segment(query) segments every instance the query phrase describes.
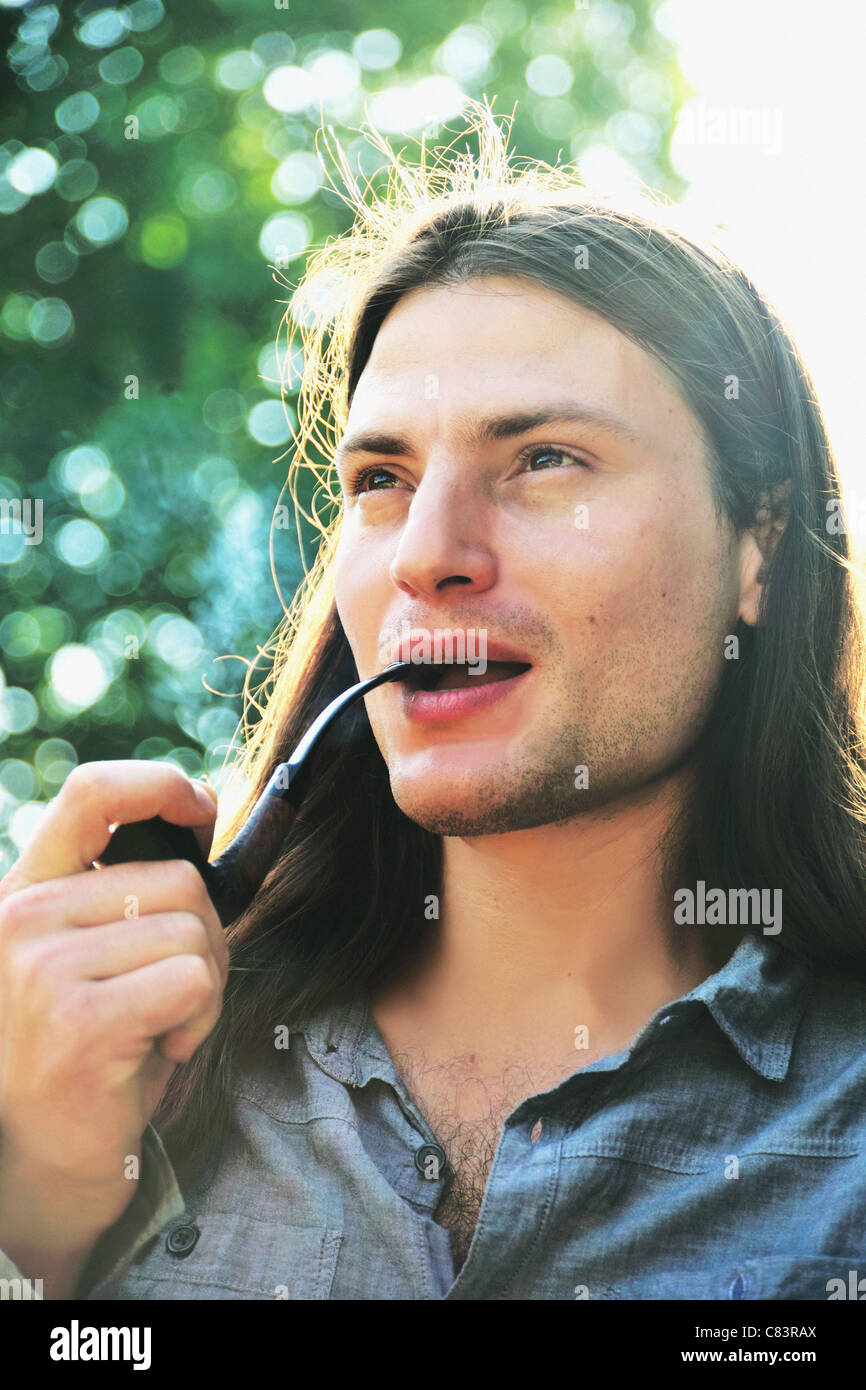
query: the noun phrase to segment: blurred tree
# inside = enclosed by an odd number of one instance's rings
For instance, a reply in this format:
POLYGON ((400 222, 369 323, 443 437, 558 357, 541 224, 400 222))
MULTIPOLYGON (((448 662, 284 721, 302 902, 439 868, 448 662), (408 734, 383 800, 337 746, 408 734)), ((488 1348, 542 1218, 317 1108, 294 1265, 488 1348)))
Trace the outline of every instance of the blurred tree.
MULTIPOLYGON (((296 373, 275 348, 284 303, 270 270, 279 246, 288 247, 287 277, 298 280, 307 250, 345 229, 348 211, 323 180, 313 140, 324 119, 364 176, 375 176, 383 157, 360 133, 367 115, 384 134, 455 138, 463 96, 488 96, 498 114, 514 115, 509 145, 522 156, 583 160, 594 169, 638 178, 671 195, 680 188, 667 160, 668 141, 684 89, 671 44, 653 26, 650 0, 563 0, 543 6, 500 0, 477 6, 454 0, 432 6, 331 0, 187 0, 167 11, 158 0, 107 7, 94 0, 68 6, 0 0, 9 70, 0 122, 0 873, 6 868, 75 762, 108 757, 174 757, 191 773, 218 769, 241 712, 238 699, 217 700, 202 684, 239 691, 242 663, 214 661, 227 652, 254 657, 281 616, 268 558, 268 527, 284 476, 291 433, 280 398, 280 372, 296 385, 296 373)), ((277 578, 289 598, 303 574, 293 529, 278 532, 277 578)))

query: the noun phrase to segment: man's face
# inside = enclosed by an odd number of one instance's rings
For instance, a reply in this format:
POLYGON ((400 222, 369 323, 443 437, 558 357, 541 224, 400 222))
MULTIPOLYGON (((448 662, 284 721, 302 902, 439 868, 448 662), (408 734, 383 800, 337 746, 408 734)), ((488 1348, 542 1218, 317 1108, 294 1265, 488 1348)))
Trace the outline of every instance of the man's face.
POLYGON ((383 668, 383 635, 469 628, 488 649, 488 673, 465 677, 477 706, 449 712, 447 697, 416 696, 402 682, 383 685, 365 698, 368 715, 400 809, 431 831, 447 835, 491 834, 563 821, 631 793, 677 764, 702 724, 722 671, 725 635, 733 632, 741 599, 737 537, 714 514, 706 452, 695 419, 660 365, 601 317, 519 277, 485 277, 456 287, 421 289, 402 298, 383 323, 353 399, 343 443, 361 435, 398 436, 401 444, 337 455, 340 480, 346 499, 336 560, 336 604, 362 679, 383 668), (481 423, 565 405, 577 417, 479 436, 481 423), (531 666, 483 702, 477 692, 499 671, 493 661, 497 642, 531 666), (355 496, 352 487, 362 469, 373 469, 355 496))

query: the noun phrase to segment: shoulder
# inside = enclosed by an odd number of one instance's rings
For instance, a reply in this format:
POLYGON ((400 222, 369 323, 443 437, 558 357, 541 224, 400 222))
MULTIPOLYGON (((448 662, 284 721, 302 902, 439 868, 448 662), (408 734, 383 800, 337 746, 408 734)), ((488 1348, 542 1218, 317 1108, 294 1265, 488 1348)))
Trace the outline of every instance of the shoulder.
POLYGON ((815 1079, 840 1088, 860 1089, 861 1104, 866 1092, 863 1088, 866 1084, 866 971, 860 975, 829 966, 809 966, 805 1005, 795 1036, 793 1053, 800 1071, 812 1073, 815 1079))

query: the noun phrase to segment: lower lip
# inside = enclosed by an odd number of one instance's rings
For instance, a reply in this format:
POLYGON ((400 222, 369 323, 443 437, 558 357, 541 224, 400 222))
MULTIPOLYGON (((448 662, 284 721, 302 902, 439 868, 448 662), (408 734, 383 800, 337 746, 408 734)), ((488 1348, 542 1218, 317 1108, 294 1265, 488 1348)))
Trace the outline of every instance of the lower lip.
POLYGON ((529 676, 533 668, 504 680, 450 690, 428 691, 404 687, 402 705, 404 714, 411 720, 429 722, 439 722, 456 719, 484 710, 506 698, 529 676))

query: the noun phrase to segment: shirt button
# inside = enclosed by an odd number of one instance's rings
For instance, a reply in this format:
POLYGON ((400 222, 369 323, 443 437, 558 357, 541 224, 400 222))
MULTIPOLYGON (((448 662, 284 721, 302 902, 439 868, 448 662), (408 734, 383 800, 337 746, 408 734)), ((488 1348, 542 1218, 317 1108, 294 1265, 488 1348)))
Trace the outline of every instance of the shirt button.
POLYGON ((196 1244, 200 1234, 199 1229, 194 1224, 186 1223, 174 1227, 166 1237, 165 1247, 168 1252, 178 1257, 184 1257, 190 1253, 196 1244))
POLYGON ((444 1150, 437 1144, 423 1144, 415 1152, 414 1158, 415 1166, 424 1178, 431 1181, 438 1180, 444 1169, 447 1160, 444 1150))
POLYGON ((530 1132, 530 1141, 533 1145, 536 1144, 542 1133, 543 1129, 543 1122, 539 1117, 535 1122, 530 1132))

